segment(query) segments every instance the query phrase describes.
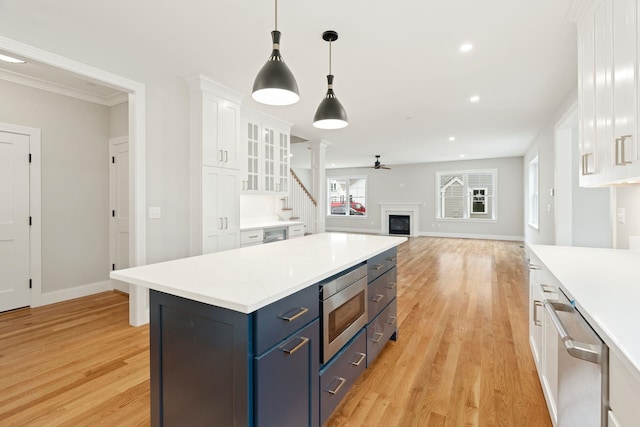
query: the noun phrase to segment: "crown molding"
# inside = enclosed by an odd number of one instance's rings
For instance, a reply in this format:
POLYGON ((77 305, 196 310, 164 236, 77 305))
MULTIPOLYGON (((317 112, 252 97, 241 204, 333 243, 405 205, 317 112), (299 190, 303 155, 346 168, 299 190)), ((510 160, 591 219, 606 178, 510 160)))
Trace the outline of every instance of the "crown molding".
POLYGON ((587 7, 591 0, 571 0, 565 14, 565 18, 570 22, 577 22, 580 16, 587 7))
POLYGON ((40 79, 5 70, 0 70, 0 80, 8 81, 14 83, 78 99, 85 101, 110 107, 128 101, 128 94, 123 92, 117 92, 110 96, 101 96, 63 85, 40 79))

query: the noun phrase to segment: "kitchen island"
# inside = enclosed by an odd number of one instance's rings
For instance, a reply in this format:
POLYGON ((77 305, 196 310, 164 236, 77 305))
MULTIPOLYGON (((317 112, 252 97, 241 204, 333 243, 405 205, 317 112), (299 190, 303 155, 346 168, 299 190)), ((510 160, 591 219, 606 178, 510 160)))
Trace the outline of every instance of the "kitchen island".
MULTIPOLYGON (((320 332, 318 283, 337 274, 395 249, 407 238, 334 233, 323 233, 300 238, 112 272, 112 278, 150 289, 150 313, 152 425, 299 425, 320 425, 320 332)), ((364 328, 353 341, 363 341, 368 331, 364 328)), ((333 388, 335 396, 344 382, 333 388)), ((335 358, 346 357, 341 351, 335 358)))

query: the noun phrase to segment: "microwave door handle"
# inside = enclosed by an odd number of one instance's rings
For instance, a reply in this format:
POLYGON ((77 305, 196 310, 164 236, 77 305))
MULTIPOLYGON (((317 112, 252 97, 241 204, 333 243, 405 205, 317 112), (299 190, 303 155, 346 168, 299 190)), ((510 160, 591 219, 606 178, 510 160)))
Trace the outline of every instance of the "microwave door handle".
POLYGON ((570 335, 561 321, 557 313, 557 310, 564 311, 571 311, 571 307, 557 301, 544 301, 545 308, 550 317, 555 328, 558 332, 567 352, 573 357, 593 363, 598 364, 601 362, 601 352, 595 346, 574 340, 570 335))

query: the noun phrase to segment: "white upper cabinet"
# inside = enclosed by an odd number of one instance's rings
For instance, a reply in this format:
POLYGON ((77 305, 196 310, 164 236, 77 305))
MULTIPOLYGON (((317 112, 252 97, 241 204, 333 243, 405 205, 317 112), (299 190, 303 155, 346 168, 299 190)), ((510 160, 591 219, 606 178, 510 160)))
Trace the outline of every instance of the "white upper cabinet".
POLYGON ((199 156, 202 165, 236 169, 240 168, 240 155, 239 150, 241 138, 240 127, 240 98, 229 90, 201 76, 197 76, 188 80, 190 87, 192 156, 199 156))
POLYGON ((241 138, 242 156, 246 159, 241 167, 241 184, 242 192, 246 194, 279 194, 284 195, 288 194, 290 175, 289 171, 290 133, 291 124, 248 108, 243 106, 241 125, 243 130, 241 138))
POLYGON ((640 179, 640 160, 638 154, 638 46, 638 0, 594 0, 589 2, 578 21, 578 46, 581 172, 580 186, 600 186, 640 179))

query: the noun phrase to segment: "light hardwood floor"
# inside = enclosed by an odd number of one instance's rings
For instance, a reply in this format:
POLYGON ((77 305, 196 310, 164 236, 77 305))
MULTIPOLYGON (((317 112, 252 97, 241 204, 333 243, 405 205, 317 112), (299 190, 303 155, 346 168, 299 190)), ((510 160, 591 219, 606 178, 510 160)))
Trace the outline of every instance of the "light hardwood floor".
MULTIPOLYGON (((413 238, 399 248, 398 312, 399 340, 388 344, 373 364, 358 381, 326 425, 334 426, 551 426, 528 344, 528 308, 527 275, 522 250, 516 242, 423 238, 413 238)), ((135 328, 128 326, 127 297, 118 293, 105 293, 55 305, 0 314, 0 426, 124 426, 149 424, 149 364, 148 327, 135 328)))

